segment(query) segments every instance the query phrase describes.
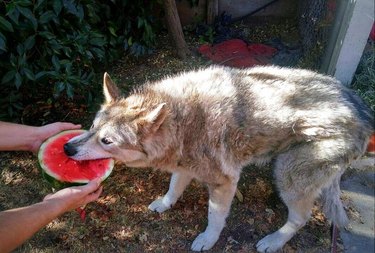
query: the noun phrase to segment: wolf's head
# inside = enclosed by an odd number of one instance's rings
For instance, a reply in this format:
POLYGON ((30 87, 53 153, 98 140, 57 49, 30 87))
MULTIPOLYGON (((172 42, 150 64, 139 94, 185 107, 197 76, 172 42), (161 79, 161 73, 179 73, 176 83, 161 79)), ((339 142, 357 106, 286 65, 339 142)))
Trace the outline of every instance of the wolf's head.
POLYGON ((144 148, 144 144, 149 139, 158 134, 163 123, 168 113, 165 103, 157 102, 151 104, 145 102, 141 94, 135 94, 125 99, 120 96, 119 89, 112 81, 109 75, 105 72, 103 80, 103 89, 105 102, 97 113, 92 125, 89 131, 81 135, 74 138, 64 145, 64 150, 67 155, 76 160, 84 160, 106 158, 110 157, 123 162, 129 166, 147 166, 149 155, 144 148))

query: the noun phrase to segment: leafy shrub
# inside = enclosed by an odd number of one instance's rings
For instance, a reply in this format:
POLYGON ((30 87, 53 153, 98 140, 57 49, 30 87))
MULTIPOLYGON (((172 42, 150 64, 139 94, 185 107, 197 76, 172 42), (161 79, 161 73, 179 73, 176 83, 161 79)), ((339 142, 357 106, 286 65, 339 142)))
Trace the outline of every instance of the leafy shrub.
POLYGON ((375 114, 375 42, 370 42, 367 50, 363 54, 355 75, 353 79, 352 87, 364 100, 370 107, 375 114))
POLYGON ((70 99, 76 94, 86 94, 86 101, 90 101, 92 88, 98 69, 102 68, 120 57, 125 50, 136 55, 147 53, 154 43, 156 22, 152 15, 155 1, 138 1, 116 0, 109 1, 91 0, 56 0, 52 1, 42 0, 11 0, 0 2, 0 89, 1 93, 0 102, 0 119, 15 117, 25 104, 21 103, 43 94, 44 99, 54 99, 62 95, 70 99))

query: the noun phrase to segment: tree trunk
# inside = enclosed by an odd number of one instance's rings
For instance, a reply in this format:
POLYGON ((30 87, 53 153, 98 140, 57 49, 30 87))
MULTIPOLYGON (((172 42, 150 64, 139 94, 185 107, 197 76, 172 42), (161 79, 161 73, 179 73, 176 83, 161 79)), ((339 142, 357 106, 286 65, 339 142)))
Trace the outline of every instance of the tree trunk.
POLYGON ((217 17, 218 15, 219 4, 218 0, 208 0, 207 5, 207 23, 208 25, 212 25, 214 23, 216 15, 217 17))
POLYGON ((184 38, 184 35, 182 29, 181 24, 178 13, 175 0, 164 0, 164 8, 166 16, 167 26, 169 34, 171 37, 175 45, 177 51, 177 55, 182 59, 183 59, 187 58, 185 57, 190 54, 190 52, 184 38))

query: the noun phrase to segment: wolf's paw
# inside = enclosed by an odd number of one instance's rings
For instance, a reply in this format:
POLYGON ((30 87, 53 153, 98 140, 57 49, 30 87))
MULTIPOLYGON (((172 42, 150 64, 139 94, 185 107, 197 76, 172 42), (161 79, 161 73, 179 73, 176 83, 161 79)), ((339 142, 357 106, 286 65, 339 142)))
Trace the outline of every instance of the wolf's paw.
POLYGON ((205 232, 200 234, 199 234, 194 241, 191 248, 194 251, 199 251, 208 250, 212 248, 218 239, 218 237, 217 235, 213 235, 212 233, 205 232))
POLYGON ((257 247, 257 251, 263 253, 270 253, 275 252, 280 249, 284 246, 285 242, 281 236, 280 238, 280 233, 276 232, 269 235, 268 235, 259 241, 256 246, 257 247))
POLYGON ((159 198, 152 202, 148 207, 149 210, 154 211, 160 213, 161 213, 171 208, 173 204, 165 203, 164 198, 159 198))

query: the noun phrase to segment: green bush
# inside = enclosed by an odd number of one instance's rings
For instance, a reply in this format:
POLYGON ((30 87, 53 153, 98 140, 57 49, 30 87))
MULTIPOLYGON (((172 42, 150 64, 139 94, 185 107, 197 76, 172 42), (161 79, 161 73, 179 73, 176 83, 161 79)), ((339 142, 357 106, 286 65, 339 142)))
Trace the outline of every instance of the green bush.
POLYGON ((114 0, 110 1, 90 0, 56 0, 52 1, 42 0, 10 0, 0 2, 0 93, 0 119, 7 119, 16 117, 25 104, 21 103, 41 94, 45 94, 44 99, 54 99, 62 95, 70 99, 76 94, 85 94, 86 101, 90 100, 92 87, 97 71, 120 57, 125 50, 135 55, 147 53, 154 43, 156 22, 152 15, 156 1, 138 1, 114 0))
POLYGON ((369 46, 362 56, 361 60, 358 67, 353 80, 352 87, 364 100, 369 106, 375 114, 375 42, 370 42, 369 46))

